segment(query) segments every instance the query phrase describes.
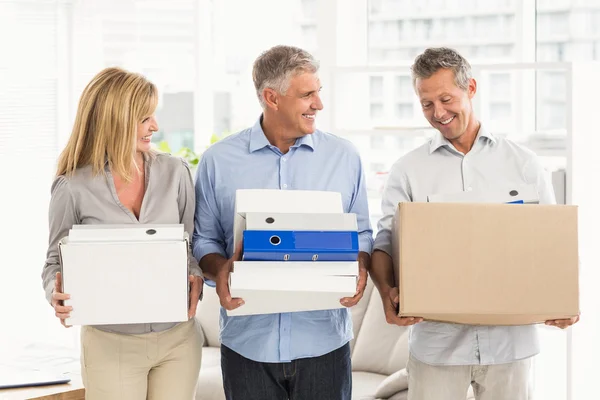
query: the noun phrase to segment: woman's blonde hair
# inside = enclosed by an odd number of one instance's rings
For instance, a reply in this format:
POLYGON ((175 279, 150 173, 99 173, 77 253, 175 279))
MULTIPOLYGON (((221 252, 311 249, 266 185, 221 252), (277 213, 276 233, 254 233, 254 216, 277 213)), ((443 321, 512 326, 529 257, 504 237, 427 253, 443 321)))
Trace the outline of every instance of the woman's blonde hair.
POLYGON ((111 66, 98 73, 86 87, 81 96, 73 129, 67 144, 59 157, 57 175, 70 175, 79 167, 91 165, 94 174, 101 173, 107 160, 112 171, 126 181, 132 180, 132 170, 136 167, 135 160, 137 137, 137 125, 154 113, 158 100, 157 87, 141 75, 111 66))

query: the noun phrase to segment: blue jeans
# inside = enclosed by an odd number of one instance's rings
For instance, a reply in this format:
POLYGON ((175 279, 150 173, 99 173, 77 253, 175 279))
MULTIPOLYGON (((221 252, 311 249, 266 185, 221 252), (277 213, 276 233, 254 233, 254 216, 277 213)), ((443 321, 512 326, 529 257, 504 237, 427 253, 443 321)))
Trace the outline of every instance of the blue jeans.
POLYGON ((295 360, 285 363, 268 363, 252 361, 244 357, 225 346, 221 345, 221 362, 225 395, 228 400, 351 400, 352 383, 350 349, 349 342, 340 348, 322 356, 295 360))

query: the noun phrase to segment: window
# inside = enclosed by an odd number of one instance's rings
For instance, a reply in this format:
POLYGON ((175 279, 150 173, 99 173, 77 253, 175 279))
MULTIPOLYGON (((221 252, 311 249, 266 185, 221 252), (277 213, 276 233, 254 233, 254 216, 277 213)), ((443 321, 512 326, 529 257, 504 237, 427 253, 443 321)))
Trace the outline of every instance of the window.
POLYGON ((412 103, 400 103, 396 105, 396 118, 399 120, 408 120, 413 118, 414 113, 413 111, 413 107, 412 103))
POLYGON ((377 100, 382 99, 384 94, 383 83, 383 77, 381 76, 371 76, 370 79, 370 94, 371 100, 377 100))
MULTIPOLYGON (((600 2, 576 2, 572 5, 565 1, 559 0, 539 0, 536 14, 537 28, 537 60, 552 62, 575 61, 600 60, 600 54, 594 33, 600 13, 600 2)), ((538 99, 537 106, 537 119, 538 129, 547 130, 564 129, 567 123, 566 108, 566 75, 561 72, 538 73, 537 90, 538 99)))
MULTIPOLYGON (((370 141, 371 141, 370 145, 371 149, 378 150, 382 150, 385 146, 385 137, 383 136, 378 135, 376 136, 371 136, 370 141)), ((382 169, 381 164, 376 164, 380 166, 376 169, 382 169)))
POLYGON ((395 89, 396 91, 396 95, 400 97, 405 98, 404 95, 406 93, 411 93, 413 89, 412 86, 412 78, 409 76, 404 75, 402 76, 396 76, 395 81, 396 85, 395 89))
POLYGON ((304 17, 311 20, 315 20, 317 16, 317 11, 318 1, 316 0, 304 0, 301 2, 302 12, 304 17))
POLYGON ((381 120, 384 116, 384 105, 381 103, 371 103, 370 115, 372 120, 377 121, 381 120))
POLYGON ((492 92, 495 100, 501 99, 506 100, 510 99, 511 87, 511 78, 510 74, 501 73, 490 74, 489 90, 492 92))
POLYGON ((36 341, 71 347, 74 334, 56 323, 54 315, 44 297, 40 275, 44 264, 48 237, 47 214, 50 189, 54 176, 60 131, 70 129, 63 116, 65 94, 64 73, 68 65, 59 56, 65 50, 66 38, 60 22, 64 22, 68 5, 57 1, 2 1, 0 7, 0 70, 0 169, 6 190, 0 201, 3 212, 0 238, 5 260, 5 286, 0 295, 0 302, 5 305, 18 303, 19 307, 2 307, 5 321, 0 332, 0 354, 7 358, 16 354, 19 349, 36 341))
POLYGON ((480 17, 474 17, 474 28, 477 33, 483 38, 495 38, 502 37, 503 33, 501 29, 501 21, 500 16, 482 16, 480 17))
POLYGON ((565 12, 543 12, 538 11, 538 30, 539 40, 549 40, 554 37, 559 38, 566 35, 569 30, 569 15, 565 12))
POLYGON ((106 66, 119 66, 145 74, 158 87, 160 99, 156 114, 160 130, 156 139, 164 139, 170 142, 173 151, 177 151, 180 146, 194 147, 194 113, 190 113, 194 107, 194 92, 196 84, 195 71, 195 0, 178 0, 173 2, 128 0, 116 3, 113 8, 106 2, 98 0, 89 0, 78 4, 74 9, 74 22, 73 34, 77 39, 72 53, 75 60, 74 74, 77 78, 74 83, 75 92, 77 96, 93 75, 106 66), (81 23, 92 14, 93 23, 81 23))

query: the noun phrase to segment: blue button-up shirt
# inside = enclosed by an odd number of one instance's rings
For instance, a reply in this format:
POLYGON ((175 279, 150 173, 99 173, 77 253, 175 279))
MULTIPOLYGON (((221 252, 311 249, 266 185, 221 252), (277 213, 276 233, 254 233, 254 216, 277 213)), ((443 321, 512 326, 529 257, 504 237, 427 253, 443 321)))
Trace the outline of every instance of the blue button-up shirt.
MULTIPOLYGON (((357 150, 349 141, 318 130, 297 140, 285 155, 267 141, 259 119, 253 127, 228 137, 211 146, 202 156, 196 175, 196 201, 195 230, 193 238, 193 254, 199 260, 207 254, 216 253, 230 259, 234 251, 233 228, 236 189, 326 190, 342 193, 344 212, 356 214, 359 232, 359 250, 370 254, 373 242, 368 210, 367 193, 361 161, 357 150)), ((229 317, 221 307, 220 318, 220 335, 221 343, 245 357, 258 362, 288 362, 295 359, 321 356, 339 348, 352 339, 352 322, 349 310, 345 308, 332 310, 229 317)))
MULTIPOLYGON (((383 214, 374 247, 391 255, 392 250, 391 235, 392 221, 398 202, 426 202, 429 195, 475 190, 482 191, 514 184, 536 184, 540 204, 555 204, 555 198, 549 173, 545 171, 538 158, 533 152, 507 139, 494 136, 481 125, 473 147, 465 156, 439 133, 431 141, 402 157, 392 166, 382 201, 383 214)), ((486 365, 507 363, 533 356, 539 352, 539 344, 535 325, 517 326, 477 326, 436 322, 422 322, 412 326, 409 343, 411 354, 420 361, 436 365, 486 365)))

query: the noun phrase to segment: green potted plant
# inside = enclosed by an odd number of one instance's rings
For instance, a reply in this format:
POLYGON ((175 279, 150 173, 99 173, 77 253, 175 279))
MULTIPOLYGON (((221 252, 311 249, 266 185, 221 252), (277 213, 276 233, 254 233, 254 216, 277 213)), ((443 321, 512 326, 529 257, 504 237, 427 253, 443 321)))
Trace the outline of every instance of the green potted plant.
MULTIPOLYGON (((182 158, 186 160, 193 172, 197 168, 202 152, 197 153, 193 150, 188 147, 184 147, 180 148, 177 152, 172 152, 170 146, 166 140, 163 140, 156 145, 156 149, 162 152, 165 152, 182 158)), ((211 137, 209 146, 206 146, 206 150, 211 145, 219 141, 220 137, 215 134, 214 133, 211 137)))

